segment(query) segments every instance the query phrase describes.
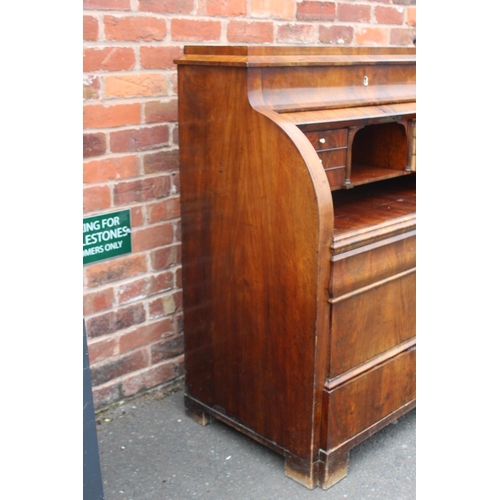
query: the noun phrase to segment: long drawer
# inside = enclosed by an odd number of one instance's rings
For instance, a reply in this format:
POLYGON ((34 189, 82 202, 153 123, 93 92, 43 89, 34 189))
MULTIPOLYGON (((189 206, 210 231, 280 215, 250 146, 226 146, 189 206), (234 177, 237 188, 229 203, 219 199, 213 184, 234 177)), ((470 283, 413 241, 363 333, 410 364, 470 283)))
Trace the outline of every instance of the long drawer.
POLYGON ((322 448, 327 451, 347 442, 376 424, 408 403, 416 399, 416 348, 411 348, 346 382, 330 389, 326 387, 323 391, 322 448))

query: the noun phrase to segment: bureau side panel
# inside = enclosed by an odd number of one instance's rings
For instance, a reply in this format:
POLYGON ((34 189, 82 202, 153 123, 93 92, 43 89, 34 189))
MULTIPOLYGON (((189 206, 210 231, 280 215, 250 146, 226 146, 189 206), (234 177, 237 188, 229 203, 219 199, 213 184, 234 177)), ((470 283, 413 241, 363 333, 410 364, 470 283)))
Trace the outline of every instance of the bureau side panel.
POLYGON ((318 322, 327 326, 329 316, 328 293, 329 238, 322 227, 323 214, 329 214, 328 226, 333 228, 333 209, 319 208, 315 187, 303 159, 286 133, 249 105, 246 93, 247 75, 245 68, 179 66, 180 166, 184 321, 185 331, 186 392, 192 398, 206 405, 236 424, 242 426, 300 457, 311 456, 315 413, 322 400, 315 388, 318 384, 315 363, 318 322), (324 270, 318 270, 322 259, 324 270))

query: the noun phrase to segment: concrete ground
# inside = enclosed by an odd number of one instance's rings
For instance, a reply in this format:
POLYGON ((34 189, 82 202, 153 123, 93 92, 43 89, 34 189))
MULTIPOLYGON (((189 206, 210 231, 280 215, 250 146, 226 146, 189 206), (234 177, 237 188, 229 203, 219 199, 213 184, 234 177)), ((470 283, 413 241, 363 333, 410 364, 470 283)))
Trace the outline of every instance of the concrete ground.
POLYGON ((284 476, 284 458, 229 427, 217 421, 205 427, 200 426, 185 415, 182 390, 166 395, 160 392, 143 397, 97 415, 97 432, 105 500, 172 500, 176 499, 235 500, 304 500, 308 499, 395 500, 411 500, 416 498, 416 409, 351 450, 348 476, 327 491, 321 489, 309 490, 284 476))

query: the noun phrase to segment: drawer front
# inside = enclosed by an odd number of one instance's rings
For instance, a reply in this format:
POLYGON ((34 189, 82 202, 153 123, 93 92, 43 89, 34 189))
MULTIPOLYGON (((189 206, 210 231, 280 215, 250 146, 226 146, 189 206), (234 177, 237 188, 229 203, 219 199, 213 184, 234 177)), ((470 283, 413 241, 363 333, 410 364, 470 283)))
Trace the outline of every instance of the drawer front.
POLYGON ((345 177, 346 153, 347 149, 335 149, 328 151, 318 151, 318 155, 326 172, 329 183, 331 189, 338 189, 342 187, 345 177))
POLYGON ((305 134, 316 150, 319 151, 334 148, 347 148, 347 129, 338 129, 336 130, 328 130, 316 132, 306 132, 305 134))
POLYGON ((416 238, 415 229, 392 238, 383 240, 374 244, 363 246, 354 250, 338 254, 332 259, 331 296, 336 298, 415 267, 416 263, 416 238))
POLYGON ((345 167, 338 167, 340 168, 335 168, 327 170, 326 169, 326 173, 331 190, 340 189, 343 185, 345 177, 345 167))
POLYGON ((416 349, 414 348, 398 355, 386 362, 348 381, 332 390, 323 390, 323 404, 324 412, 322 420, 322 448, 327 451, 340 445, 402 407, 416 399, 416 349))
POLYGON ((345 167, 346 163, 346 149, 337 149, 329 151, 322 152, 318 152, 319 157, 326 171, 331 168, 341 167, 345 167))
POLYGON ((330 367, 329 377, 335 377, 362 364, 412 338, 416 335, 416 272, 408 271, 389 280, 347 296, 332 304, 330 367))

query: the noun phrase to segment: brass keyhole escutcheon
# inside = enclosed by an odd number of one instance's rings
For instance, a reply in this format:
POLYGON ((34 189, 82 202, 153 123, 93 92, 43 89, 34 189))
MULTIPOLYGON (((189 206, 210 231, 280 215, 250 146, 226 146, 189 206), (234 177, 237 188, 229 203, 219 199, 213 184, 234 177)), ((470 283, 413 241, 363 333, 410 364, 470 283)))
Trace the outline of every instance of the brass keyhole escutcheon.
POLYGON ((368 76, 365 75, 363 80, 363 84, 364 86, 368 86, 369 84, 369 80, 368 76))

